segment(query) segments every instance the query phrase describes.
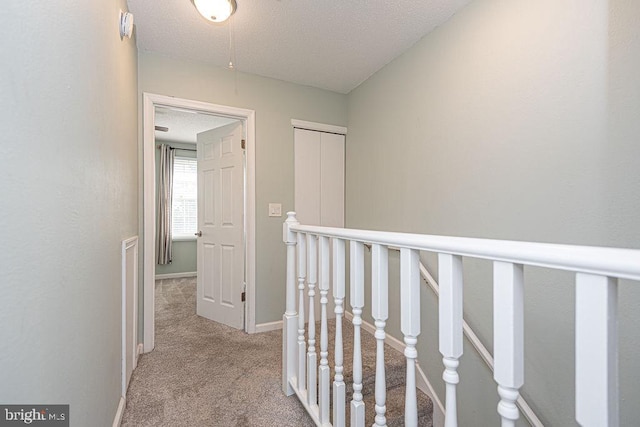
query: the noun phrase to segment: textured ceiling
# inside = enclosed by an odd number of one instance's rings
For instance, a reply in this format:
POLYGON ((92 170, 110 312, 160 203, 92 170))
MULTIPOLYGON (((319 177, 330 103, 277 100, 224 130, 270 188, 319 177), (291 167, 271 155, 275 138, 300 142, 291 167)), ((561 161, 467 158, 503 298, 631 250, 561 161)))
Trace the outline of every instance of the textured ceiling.
POLYGON ((237 119, 234 119, 200 113, 161 107, 156 107, 155 114, 155 125, 169 128, 168 132, 155 131, 155 136, 156 140, 190 143, 196 143, 196 135, 201 132, 212 129, 237 121, 237 119))
POLYGON ((230 31, 233 35, 236 70, 344 93, 349 92, 436 27, 447 20, 471 0, 237 0, 238 10, 229 22, 217 24, 208 21, 201 17, 190 0, 128 0, 129 8, 135 18, 135 33, 139 50, 157 52, 174 57, 210 63, 222 67, 228 66, 230 54, 230 31))

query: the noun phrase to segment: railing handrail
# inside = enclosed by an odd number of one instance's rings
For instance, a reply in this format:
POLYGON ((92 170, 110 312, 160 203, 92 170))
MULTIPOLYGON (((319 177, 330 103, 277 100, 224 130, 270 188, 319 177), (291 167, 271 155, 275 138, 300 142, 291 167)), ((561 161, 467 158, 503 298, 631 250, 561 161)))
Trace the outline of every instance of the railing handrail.
MULTIPOLYGON (((493 264, 493 318, 494 378, 500 400, 496 408, 504 426, 514 426, 520 414, 517 405, 524 382, 524 307, 525 265, 568 271, 575 275, 575 420, 582 425, 604 425, 615 427, 619 425, 618 314, 618 278, 640 281, 640 250, 443 236, 301 225, 290 211, 283 226, 283 240, 287 247, 286 311, 283 318, 286 339, 283 345, 283 390, 288 394, 295 392, 306 399, 307 391, 303 375, 308 362, 310 384, 315 391, 315 336, 309 331, 309 350, 305 352, 304 319, 305 284, 308 285, 310 314, 315 292, 317 258, 314 254, 319 241, 324 250, 322 281, 327 292, 329 269, 327 261, 331 237, 333 247, 334 299, 336 303, 336 319, 340 319, 345 293, 345 245, 349 242, 350 304, 355 314, 362 313, 363 246, 372 244, 371 280, 372 292, 372 314, 376 323, 376 337, 380 349, 388 313, 388 252, 390 248, 400 248, 400 279, 401 329, 406 346, 405 425, 416 425, 418 412, 415 391, 416 344, 420 333, 420 250, 437 254, 439 275, 438 334, 446 396, 445 423, 447 427, 457 427, 457 386, 460 380, 458 369, 463 351, 463 306, 464 258, 485 259, 493 264), (295 255, 298 259, 297 291, 300 303, 296 312, 295 255), (294 359, 297 342, 298 364, 294 359), (309 275, 305 271, 306 263, 310 266, 309 275), (304 245, 310 248, 307 257, 304 245)), ((364 427, 361 376, 360 342, 354 331, 352 416, 356 414, 356 425, 364 427)), ((341 340, 336 332, 336 372, 334 383, 334 407, 344 408, 345 395, 335 393, 344 390, 341 340)), ((376 365, 376 426, 384 426, 385 370, 376 365)), ((336 418, 339 426, 344 426, 344 411, 336 418)), ((309 405, 319 406, 311 392, 309 405)), ((359 328, 362 319, 355 316, 354 327, 359 328)), ((383 359, 383 354, 376 357, 376 364, 383 359)))
POLYGON ((613 277, 635 280, 640 280, 640 250, 572 245, 472 238, 392 232, 315 226, 291 224, 290 231, 358 241, 366 243, 405 247, 412 249, 498 261, 613 277))

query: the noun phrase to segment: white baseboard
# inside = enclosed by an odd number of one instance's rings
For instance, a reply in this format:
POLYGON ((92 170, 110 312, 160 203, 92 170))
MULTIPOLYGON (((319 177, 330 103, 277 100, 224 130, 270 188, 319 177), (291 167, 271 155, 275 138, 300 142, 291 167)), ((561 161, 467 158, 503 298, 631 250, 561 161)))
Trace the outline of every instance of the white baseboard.
POLYGON ((270 322, 258 324, 255 325, 255 333, 258 333, 271 331, 281 329, 283 328, 283 324, 282 319, 278 321, 270 322))
POLYGON ((121 396, 119 402, 118 406, 113 422, 112 427, 119 427, 121 424, 126 404, 125 396, 121 396))
POLYGON ((195 277, 197 276, 197 272, 182 272, 180 273, 155 274, 155 278, 156 280, 165 279, 180 278, 195 277))
POLYGON ((433 403, 433 427, 443 427, 445 420, 445 409, 428 379, 418 363, 417 364, 417 376, 416 381, 418 389, 419 389, 430 397, 433 403))
MULTIPOLYGON (((433 426, 440 427, 444 425, 444 407, 421 367, 419 363, 416 363, 416 369, 417 373, 416 378, 416 387, 430 397, 434 404, 433 422, 433 426)), ((385 334, 385 344, 404 354, 405 344, 401 341, 387 333, 385 334)), ((362 329, 374 335, 376 329, 375 326, 368 322, 363 320, 361 325, 362 329)), ((345 311, 345 318, 351 322, 353 318, 353 314, 345 311)))

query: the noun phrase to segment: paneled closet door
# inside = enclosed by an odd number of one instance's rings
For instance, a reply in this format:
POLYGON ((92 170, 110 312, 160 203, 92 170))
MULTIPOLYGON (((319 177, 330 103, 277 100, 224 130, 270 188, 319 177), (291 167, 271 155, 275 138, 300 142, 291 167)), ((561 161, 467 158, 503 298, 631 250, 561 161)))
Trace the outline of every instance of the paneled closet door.
POLYGON ((298 219, 302 224, 340 227, 344 227, 344 187, 345 165, 345 136, 343 135, 295 128, 294 133, 295 185, 295 209, 298 219))

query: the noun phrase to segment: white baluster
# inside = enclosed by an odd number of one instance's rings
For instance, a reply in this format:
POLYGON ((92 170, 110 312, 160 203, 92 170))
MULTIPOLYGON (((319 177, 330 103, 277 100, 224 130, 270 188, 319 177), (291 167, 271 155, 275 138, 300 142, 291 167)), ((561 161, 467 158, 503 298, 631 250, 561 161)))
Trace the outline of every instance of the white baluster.
POLYGON ((295 393, 289 381, 296 375, 296 325, 297 321, 296 302, 296 268, 295 264, 296 238, 296 234, 290 231, 290 225, 299 225, 294 212, 287 212, 287 219, 283 225, 283 239, 287 247, 287 264, 286 287, 286 310, 283 316, 283 354, 282 385, 284 393, 288 396, 295 393))
POLYGON ((418 336, 420 332, 420 276, 418 251, 406 248, 401 248, 401 328, 406 346, 404 353, 407 361, 405 407, 405 427, 416 427, 418 422, 417 409, 416 376, 415 370, 417 355, 416 345, 418 336))
POLYGON ((519 411, 515 403, 519 396, 519 388, 524 384, 524 366, 523 293, 523 265, 496 261, 493 264, 494 270, 494 378, 498 385, 498 393, 501 399, 498 405, 498 412, 502 419, 502 427, 509 427, 515 426, 515 422, 519 417, 519 411))
POLYGON ((345 296, 345 241, 334 237, 333 244, 333 293, 335 304, 336 323, 335 346, 335 375, 333 389, 333 426, 338 427, 345 427, 345 413, 346 391, 343 374, 343 345, 342 332, 343 304, 345 296))
POLYGON ((327 313, 330 267, 330 257, 329 238, 325 236, 321 236, 319 241, 320 245, 320 279, 319 286, 320 294, 321 316, 320 349, 319 388, 319 416, 321 424, 329 423, 330 403, 330 368, 328 364, 328 336, 327 313))
POLYGON ((304 295, 306 272, 306 241, 305 234, 301 233, 298 233, 297 237, 298 245, 298 282, 299 300, 298 305, 299 309, 298 326, 298 364, 297 387, 299 391, 306 390, 306 349, 304 333, 305 323, 304 306, 305 302, 304 295))
POLYGON ((317 280, 317 236, 308 234, 307 239, 308 271, 308 285, 309 307, 308 332, 307 376, 308 374, 307 387, 308 392, 307 396, 309 405, 313 406, 317 405, 317 356, 315 348, 315 288, 317 280))
POLYGON ((383 427, 387 425, 385 416, 386 408, 386 380, 384 354, 385 330, 386 321, 388 317, 388 247, 375 244, 372 248, 372 315, 374 319, 376 328, 375 335, 377 341, 376 364, 375 395, 375 409, 376 413, 374 426, 383 427))
POLYGON ((618 380, 617 283, 617 279, 581 273, 577 273, 576 279, 576 419, 582 426, 604 426, 615 427, 619 425, 618 380))
POLYGON ((463 353, 463 274, 461 257, 448 254, 438 254, 439 265, 438 270, 440 286, 439 303, 439 349, 443 357, 443 363, 445 367, 443 378, 446 384, 446 396, 445 427, 457 427, 457 415, 456 386, 459 382, 459 376, 457 372, 460 357, 463 353))
POLYGON ((353 370, 353 397, 351 403, 351 426, 364 427, 365 407, 362 394, 362 368, 361 339, 362 309, 364 305, 364 245, 362 242, 350 241, 350 299, 353 315, 354 337, 353 370))

